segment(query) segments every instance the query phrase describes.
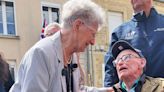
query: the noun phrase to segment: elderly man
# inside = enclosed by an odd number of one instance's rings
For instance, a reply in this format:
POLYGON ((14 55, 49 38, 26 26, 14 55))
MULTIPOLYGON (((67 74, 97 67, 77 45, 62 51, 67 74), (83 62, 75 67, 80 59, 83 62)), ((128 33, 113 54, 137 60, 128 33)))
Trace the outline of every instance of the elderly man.
POLYGON ((122 91, 123 92, 164 92, 164 79, 160 78, 154 78, 146 76, 145 77, 144 71, 146 67, 146 60, 142 54, 140 50, 134 48, 128 43, 126 41, 120 40, 115 43, 112 48, 112 54, 115 59, 113 62, 112 61, 114 67, 116 67, 117 72, 120 82, 114 86, 113 87, 115 91, 116 92, 122 91))
POLYGON ((62 16, 61 30, 54 34, 54 35, 41 40, 35 44, 32 48, 27 51, 21 62, 19 69, 17 78, 15 83, 12 87, 10 91, 11 92, 77 92, 79 91, 74 88, 77 88, 79 84, 78 82, 73 81, 74 77, 73 79, 72 73, 76 69, 77 65, 72 64, 73 57, 73 53, 78 52, 83 52, 88 45, 93 45, 95 41, 95 36, 97 32, 101 27, 104 23, 104 18, 105 20, 104 13, 102 9, 102 8, 90 0, 69 0, 63 5, 62 16), (77 87, 74 86, 77 85, 77 87))
POLYGON ((55 22, 51 23, 47 26, 46 27, 44 33, 44 37, 52 36, 52 35, 58 31, 60 31, 60 29, 61 29, 59 24, 55 22))
POLYGON ((163 69, 164 63, 164 44, 160 44, 164 42, 164 35, 163 37, 164 31, 164 16, 158 13, 154 7, 152 6, 153 4, 153 0, 129 0, 129 2, 131 2, 134 12, 134 14, 131 20, 123 24, 117 28, 113 31, 112 36, 110 43, 109 50, 106 55, 105 58, 105 80, 104 85, 107 86, 111 86, 116 83, 118 82, 118 77, 116 71, 111 62, 113 61, 113 59, 111 53, 111 48, 113 44, 117 41, 121 39, 128 41, 131 45, 138 49, 140 49, 145 57, 148 61, 146 67, 147 65, 147 68, 145 72, 145 74, 150 76, 153 77, 160 77, 164 78, 164 67, 163 69))

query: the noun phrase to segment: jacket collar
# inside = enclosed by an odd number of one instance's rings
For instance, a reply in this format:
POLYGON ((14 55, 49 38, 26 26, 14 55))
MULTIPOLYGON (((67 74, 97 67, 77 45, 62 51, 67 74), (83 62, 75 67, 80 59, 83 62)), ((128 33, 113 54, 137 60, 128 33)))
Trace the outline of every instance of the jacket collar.
MULTIPOLYGON (((143 74, 140 76, 141 77, 137 79, 134 83, 131 89, 131 91, 134 90, 136 92, 141 92, 142 85, 145 83, 145 74, 143 74)), ((126 89, 126 87, 123 81, 120 81, 120 85, 122 92, 127 92, 126 89)))
MULTIPOLYGON (((140 79, 139 79, 137 87, 135 88, 135 92, 154 92, 155 89, 160 85, 158 80, 154 78, 149 77, 144 74, 142 75, 141 75, 140 79)), ((122 80, 121 82, 120 80, 119 85, 117 89, 121 90, 121 92, 127 92, 125 89, 121 88, 121 84, 122 80)), ((118 85, 117 83, 115 86, 118 85)))
POLYGON ((138 21, 143 21, 149 18, 157 15, 158 13, 155 8, 152 7, 150 11, 150 13, 148 17, 146 16, 145 12, 140 12, 134 15, 133 14, 132 20, 135 21, 140 22, 138 21))
POLYGON ((160 85, 158 80, 157 80, 154 78, 153 78, 146 76, 145 78, 146 80, 142 88, 142 91, 140 92, 154 92, 155 89, 160 85))
POLYGON ((60 31, 59 31, 56 33, 52 36, 51 35, 51 40, 52 40, 54 45, 56 49, 56 53, 58 58, 61 63, 61 60, 64 65, 63 58, 63 52, 62 48, 61 35, 60 31), (57 43, 57 44, 56 45, 56 43, 57 43))
MULTIPOLYGON (((59 30, 57 33, 56 33, 52 36, 50 38, 53 42, 53 46, 54 46, 57 57, 61 66, 58 67, 60 67, 59 71, 60 69, 62 74, 62 70, 64 67, 63 53, 62 46, 61 38, 61 34, 59 30)), ((66 81, 65 76, 62 76, 60 77, 62 85, 62 89, 63 91, 61 92, 66 92, 66 87, 67 89, 66 85, 66 81)))

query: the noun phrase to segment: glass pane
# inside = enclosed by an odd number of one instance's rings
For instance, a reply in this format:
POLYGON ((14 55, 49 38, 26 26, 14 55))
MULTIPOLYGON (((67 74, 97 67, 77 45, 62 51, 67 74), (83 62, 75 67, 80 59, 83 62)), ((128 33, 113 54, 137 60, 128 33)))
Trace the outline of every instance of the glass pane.
POLYGON ((2 22, 3 24, 2 17, 2 10, 1 1, 0 4, 0 34, 3 34, 3 25, 2 22))
POLYGON ((43 6, 43 11, 48 11, 48 7, 43 6))
POLYGON ((0 23, 0 34, 3 34, 3 25, 4 24, 0 23))
POLYGON ((6 2, 6 12, 7 18, 7 22, 12 23, 14 23, 14 14, 13 3, 11 2, 6 2))
POLYGON ((11 12, 13 11, 13 2, 6 2, 6 11, 11 12))
POLYGON ((14 68, 15 67, 11 67, 10 70, 11 75, 12 79, 15 79, 14 68))
POLYGON ((7 22, 10 23, 14 23, 14 13, 12 12, 8 12, 6 13, 7 17, 7 22))
POLYGON ((51 9, 52 11, 52 21, 57 22, 59 22, 59 9, 57 8, 53 8, 51 9))
POLYGON ((57 8, 52 8, 52 12, 58 12, 60 10, 57 8))
POLYGON ((15 35, 15 25, 13 24, 7 24, 8 34, 12 34, 15 35))
POLYGON ((1 1, 0 4, 0 23, 2 23, 2 10, 1 1))
POLYGON ((13 2, 6 2, 6 6, 12 6, 13 8, 13 2))
POLYGON ((2 10, 1 1, 0 3, 0 12, 2 10))
POLYGON ((0 23, 2 23, 2 11, 0 11, 0 23))
POLYGON ((58 20, 58 16, 57 12, 52 12, 52 21, 55 22, 60 22, 58 20))
POLYGON ((48 11, 43 11, 43 21, 45 19, 46 20, 46 24, 50 23, 49 22, 49 16, 48 11))

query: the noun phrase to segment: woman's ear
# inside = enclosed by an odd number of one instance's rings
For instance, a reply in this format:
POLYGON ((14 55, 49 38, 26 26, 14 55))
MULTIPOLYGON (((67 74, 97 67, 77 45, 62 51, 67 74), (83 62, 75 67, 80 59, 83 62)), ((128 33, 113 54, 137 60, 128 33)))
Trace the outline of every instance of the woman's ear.
POLYGON ((79 30, 79 28, 83 23, 81 19, 76 19, 73 23, 73 29, 76 30, 74 31, 79 30))

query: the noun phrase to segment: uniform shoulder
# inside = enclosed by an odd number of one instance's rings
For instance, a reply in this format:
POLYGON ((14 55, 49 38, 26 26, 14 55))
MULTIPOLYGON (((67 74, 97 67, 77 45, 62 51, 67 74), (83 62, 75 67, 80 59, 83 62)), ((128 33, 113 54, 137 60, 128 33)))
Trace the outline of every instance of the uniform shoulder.
POLYGON ((160 83, 164 88, 164 78, 155 78, 147 76, 146 75, 146 80, 150 81, 152 83, 160 83))
POLYGON ((120 31, 128 29, 133 27, 134 26, 134 22, 130 20, 130 21, 125 22, 121 24, 121 25, 116 28, 115 28, 114 32, 120 32, 120 31))
POLYGON ((164 14, 158 14, 158 16, 160 20, 163 19, 164 21, 164 14))
POLYGON ((159 16, 164 17, 164 14, 159 14, 159 16))

